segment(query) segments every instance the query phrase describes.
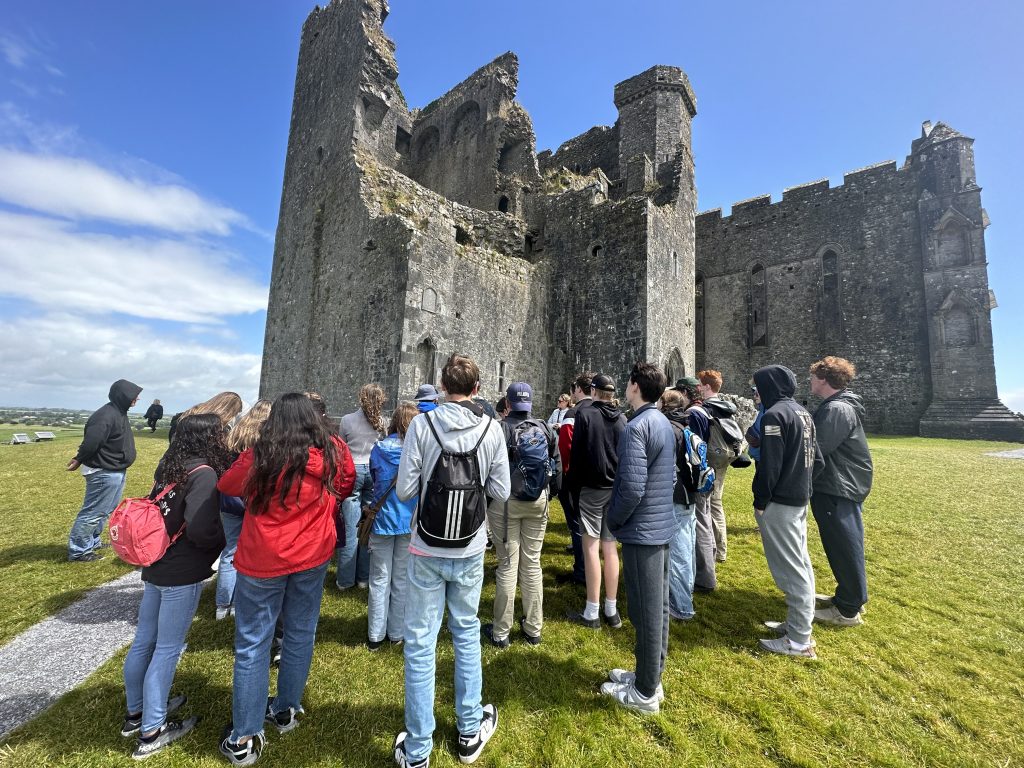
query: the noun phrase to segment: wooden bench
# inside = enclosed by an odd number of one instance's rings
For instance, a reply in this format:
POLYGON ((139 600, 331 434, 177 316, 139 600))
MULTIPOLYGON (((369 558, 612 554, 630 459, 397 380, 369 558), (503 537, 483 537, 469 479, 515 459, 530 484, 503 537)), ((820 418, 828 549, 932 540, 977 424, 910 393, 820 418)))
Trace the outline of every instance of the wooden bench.
POLYGON ((35 442, 54 440, 57 436, 51 431, 34 431, 35 438, 35 442))
POLYGON ((11 445, 28 444, 31 442, 28 435, 25 433, 15 433, 11 435, 10 443, 11 445))

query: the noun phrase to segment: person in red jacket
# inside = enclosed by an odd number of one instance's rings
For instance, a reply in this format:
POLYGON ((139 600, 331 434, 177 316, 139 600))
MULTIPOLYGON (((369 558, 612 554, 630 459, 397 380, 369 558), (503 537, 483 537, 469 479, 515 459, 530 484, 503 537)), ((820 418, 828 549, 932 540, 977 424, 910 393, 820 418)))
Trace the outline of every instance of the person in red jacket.
POLYGON ((336 546, 335 514, 338 503, 352 493, 356 472, 349 448, 340 438, 332 435, 308 398, 302 393, 288 393, 277 398, 253 448, 244 451, 217 484, 223 494, 246 497, 246 511, 234 560, 237 576, 235 592, 235 651, 232 720, 221 741, 220 750, 234 765, 250 765, 257 760, 265 743, 263 730, 265 721, 282 733, 295 729, 311 661, 326 572, 336 546), (270 655, 274 626, 280 616, 284 634, 276 697, 268 700, 270 655))

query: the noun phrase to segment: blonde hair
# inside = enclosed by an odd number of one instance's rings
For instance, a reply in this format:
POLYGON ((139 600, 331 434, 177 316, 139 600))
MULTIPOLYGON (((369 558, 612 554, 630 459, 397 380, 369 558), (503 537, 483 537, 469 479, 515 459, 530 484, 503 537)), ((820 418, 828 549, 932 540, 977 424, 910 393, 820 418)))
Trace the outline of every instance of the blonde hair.
POLYGON ((265 399, 260 399, 238 420, 229 433, 226 440, 228 449, 235 453, 240 453, 255 444, 259 436, 260 428, 269 416, 272 408, 272 401, 265 399))
POLYGON ((382 409, 387 397, 382 387, 378 383, 364 384, 360 389, 358 396, 360 407, 369 423, 379 432, 384 432, 385 423, 382 414, 382 409))
POLYGON ((219 417, 224 428, 228 427, 232 421, 242 410, 243 405, 241 397, 236 392, 224 391, 203 402, 193 406, 182 413, 179 419, 198 414, 212 413, 219 417))
POLYGON ((388 434, 397 434, 400 438, 404 439, 410 424, 414 417, 418 415, 419 411, 416 403, 411 401, 402 401, 398 405, 393 413, 388 430, 388 434))
POLYGON ((673 389, 666 389, 660 398, 661 404, 663 410, 671 410, 679 408, 684 405, 684 397, 682 393, 673 389))

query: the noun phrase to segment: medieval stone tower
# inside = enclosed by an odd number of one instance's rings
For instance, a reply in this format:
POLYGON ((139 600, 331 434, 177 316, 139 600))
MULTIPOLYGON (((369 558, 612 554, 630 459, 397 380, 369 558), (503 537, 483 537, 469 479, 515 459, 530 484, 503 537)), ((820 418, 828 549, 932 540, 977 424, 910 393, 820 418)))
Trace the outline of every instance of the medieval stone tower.
POLYGON ((926 125, 902 168, 887 162, 848 174, 840 187, 823 180, 786 190, 780 203, 763 196, 735 204, 727 218, 718 209, 697 215, 691 130, 697 99, 683 71, 658 65, 615 86, 616 125, 600 126, 538 155, 530 117, 515 100, 519 61, 507 52, 422 109, 409 110, 398 84, 393 44, 383 32, 386 0, 335 0, 311 13, 303 27, 268 312, 261 394, 316 388, 336 413, 354 406, 360 384, 379 381, 394 401, 410 397, 419 383, 438 383, 440 366, 451 351, 470 353, 481 365, 484 395, 495 400, 511 380, 529 380, 544 408, 584 369, 610 373, 622 387, 635 359, 661 364, 671 380, 706 366, 724 371, 727 391, 743 393, 753 369, 781 361, 802 376, 810 363, 829 353, 855 361, 872 431, 1024 440, 1024 423, 997 401, 990 317, 995 301, 988 284, 984 244, 985 215, 974 175, 972 140, 943 125, 926 125))

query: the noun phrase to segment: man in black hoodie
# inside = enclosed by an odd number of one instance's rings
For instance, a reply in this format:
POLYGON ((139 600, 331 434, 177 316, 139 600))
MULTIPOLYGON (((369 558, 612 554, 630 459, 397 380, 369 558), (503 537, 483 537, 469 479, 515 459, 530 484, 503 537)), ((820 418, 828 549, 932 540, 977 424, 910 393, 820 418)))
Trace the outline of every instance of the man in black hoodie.
POLYGON ((83 503, 69 534, 68 559, 75 562, 91 562, 102 558, 96 550, 101 546, 100 535, 108 518, 121 499, 125 484, 127 468, 131 466, 136 457, 134 438, 127 414, 130 407, 136 404, 142 388, 128 380, 119 380, 110 387, 109 402, 91 415, 85 426, 84 437, 76 455, 67 465, 67 471, 80 469, 86 480, 86 490, 83 503))
POLYGON ((862 623, 860 611, 868 599, 866 578, 862 505, 870 490, 873 476, 873 466, 863 425, 864 408, 860 398, 846 388, 856 373, 854 366, 843 358, 828 356, 810 366, 810 386, 812 395, 824 399, 814 414, 817 439, 825 463, 815 474, 811 504, 824 549, 837 584, 834 598, 822 597, 815 612, 815 621, 843 627, 856 626, 862 623))
POLYGON ((615 383, 609 375, 597 374, 591 381, 593 399, 590 406, 579 410, 575 413, 569 463, 575 468, 569 480, 581 530, 586 582, 586 603, 583 613, 571 612, 567 615, 570 620, 593 629, 601 629, 601 615, 611 628, 621 628, 622 622, 617 607, 617 590, 619 578, 619 559, 615 537, 610 533, 606 516, 618 463, 617 444, 626 427, 626 418, 614 403, 615 383), (604 558, 605 599, 602 612, 599 605, 602 571, 601 554, 604 558))
POLYGON ((814 574, 807 547, 807 506, 810 498, 815 465, 822 463, 815 437, 814 423, 810 414, 792 398, 796 388, 796 377, 790 369, 779 365, 769 365, 754 373, 754 381, 766 410, 762 419, 761 459, 757 466, 752 488, 756 521, 760 531, 768 565, 776 585, 784 594, 788 610, 785 624, 770 624, 781 636, 777 638, 760 640, 760 645, 771 652, 814 659, 817 655, 811 633, 815 607, 814 574))

